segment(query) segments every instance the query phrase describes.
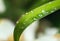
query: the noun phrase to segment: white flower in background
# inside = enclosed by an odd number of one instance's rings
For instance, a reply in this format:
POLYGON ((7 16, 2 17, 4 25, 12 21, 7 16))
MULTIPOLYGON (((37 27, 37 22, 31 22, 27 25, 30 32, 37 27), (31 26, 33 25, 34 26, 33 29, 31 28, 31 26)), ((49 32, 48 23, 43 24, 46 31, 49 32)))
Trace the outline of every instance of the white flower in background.
POLYGON ((24 32, 25 41, 60 41, 60 35, 58 33, 58 29, 55 27, 49 27, 45 29, 45 34, 41 33, 39 34, 41 35, 37 34, 39 35, 37 39, 35 39, 35 31, 39 23, 39 21, 35 21, 35 22, 28 26, 26 30, 24 32))
POLYGON ((0 40, 2 41, 6 41, 11 34, 13 34, 14 28, 15 27, 14 23, 7 19, 0 19, 0 40))
POLYGON ((4 2, 4 0, 0 0, 0 13, 4 13, 6 9, 4 2))
POLYGON ((46 35, 51 36, 52 36, 58 33, 58 31, 57 27, 48 27, 47 29, 46 27, 45 33, 46 35))
POLYGON ((45 30, 45 34, 41 36, 39 36, 39 38, 35 41, 58 41, 60 39, 54 36, 58 33, 58 29, 53 27, 52 28, 48 28, 45 30))
POLYGON ((54 36, 47 36, 45 35, 41 37, 34 41, 58 41, 58 39, 53 37, 54 36))

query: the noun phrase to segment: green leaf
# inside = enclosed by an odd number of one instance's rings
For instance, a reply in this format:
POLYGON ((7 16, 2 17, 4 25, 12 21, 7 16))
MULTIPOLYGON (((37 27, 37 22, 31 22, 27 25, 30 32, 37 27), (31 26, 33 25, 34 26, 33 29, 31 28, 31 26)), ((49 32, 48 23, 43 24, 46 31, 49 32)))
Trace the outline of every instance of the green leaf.
POLYGON ((33 11, 28 12, 19 19, 17 24, 16 25, 15 29, 14 30, 14 41, 19 41, 19 39, 21 35, 25 28, 27 28, 27 26, 28 26, 35 21, 39 19, 43 18, 48 15, 54 12, 59 9, 60 9, 60 0, 54 0, 54 1, 47 3, 39 7, 32 10, 33 11))

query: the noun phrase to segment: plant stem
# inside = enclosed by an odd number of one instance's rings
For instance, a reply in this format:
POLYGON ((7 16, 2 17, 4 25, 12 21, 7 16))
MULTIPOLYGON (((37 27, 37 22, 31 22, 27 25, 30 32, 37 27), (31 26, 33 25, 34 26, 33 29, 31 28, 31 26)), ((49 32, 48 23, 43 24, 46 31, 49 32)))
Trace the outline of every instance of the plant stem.
POLYGON ((35 21, 45 17, 46 16, 54 12, 59 9, 60 9, 60 0, 54 0, 54 1, 47 3, 37 8, 32 10, 33 11, 28 12, 20 18, 14 30, 14 41, 19 41, 19 39, 21 35, 25 28, 27 28, 27 26, 28 26, 35 21))

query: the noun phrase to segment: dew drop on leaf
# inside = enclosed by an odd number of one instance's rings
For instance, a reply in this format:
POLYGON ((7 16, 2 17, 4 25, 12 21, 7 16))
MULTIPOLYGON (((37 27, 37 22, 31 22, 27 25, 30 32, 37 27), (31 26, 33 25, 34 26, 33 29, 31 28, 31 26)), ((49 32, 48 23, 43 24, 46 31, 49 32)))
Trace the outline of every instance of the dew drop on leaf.
POLYGON ((30 12, 33 13, 33 11, 30 12))
POLYGON ((27 12, 26 14, 28 14, 27 12))
POLYGON ((37 16, 41 17, 44 15, 40 14, 37 16))
POLYGON ((34 20, 37 20, 37 18, 34 18, 34 20))

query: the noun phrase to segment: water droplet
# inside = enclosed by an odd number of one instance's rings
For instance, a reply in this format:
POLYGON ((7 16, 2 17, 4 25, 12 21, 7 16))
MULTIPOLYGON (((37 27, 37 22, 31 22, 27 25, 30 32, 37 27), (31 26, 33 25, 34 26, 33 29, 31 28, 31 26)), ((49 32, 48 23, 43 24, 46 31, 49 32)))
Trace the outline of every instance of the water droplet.
POLYGON ((34 12, 32 11, 31 11, 32 13, 34 12))
POLYGON ((47 12, 44 10, 42 10, 42 13, 45 14, 47 12))
POLYGON ((18 23, 19 23, 19 21, 15 22, 18 23))
POLYGON ((24 16, 24 15, 25 14, 21 15, 24 16))
POLYGON ((41 17, 44 15, 40 14, 37 16, 41 17))
POLYGON ((42 10, 42 13, 45 14, 50 13, 45 11, 45 10, 42 10))
POLYGON ((34 20, 37 20, 37 18, 34 18, 34 20))
POLYGON ((45 11, 46 10, 42 10, 43 14, 45 11))
POLYGON ((51 4, 51 2, 48 3, 51 4))
POLYGON ((51 11, 52 14, 54 11, 51 11))
POLYGON ((27 12, 26 14, 28 14, 27 12))

